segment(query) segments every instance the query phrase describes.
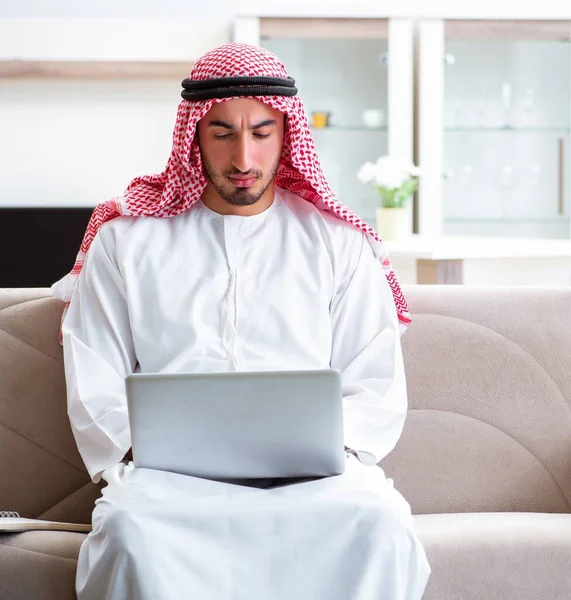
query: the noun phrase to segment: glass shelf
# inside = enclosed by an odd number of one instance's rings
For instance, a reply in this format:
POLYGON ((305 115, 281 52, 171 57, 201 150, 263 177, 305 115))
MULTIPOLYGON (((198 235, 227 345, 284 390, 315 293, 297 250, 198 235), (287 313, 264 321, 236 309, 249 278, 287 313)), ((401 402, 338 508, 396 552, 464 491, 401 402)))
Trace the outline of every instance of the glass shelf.
POLYGON ((310 126, 312 132, 315 131, 334 130, 338 131, 361 132, 365 131, 368 132, 387 132, 388 130, 387 126, 379 127, 368 127, 364 125, 333 125, 325 127, 316 127, 310 126))
POLYGON ((444 220, 445 223, 514 223, 512 224, 523 223, 527 224, 532 223, 564 223, 569 221, 569 217, 563 216, 559 216, 557 217, 498 217, 494 218, 482 217, 460 217, 456 218, 452 217, 446 217, 444 220))
POLYGON ((568 134, 571 132, 571 128, 567 127, 511 127, 508 126, 504 127, 449 127, 445 128, 445 132, 450 133, 529 133, 551 133, 568 134))

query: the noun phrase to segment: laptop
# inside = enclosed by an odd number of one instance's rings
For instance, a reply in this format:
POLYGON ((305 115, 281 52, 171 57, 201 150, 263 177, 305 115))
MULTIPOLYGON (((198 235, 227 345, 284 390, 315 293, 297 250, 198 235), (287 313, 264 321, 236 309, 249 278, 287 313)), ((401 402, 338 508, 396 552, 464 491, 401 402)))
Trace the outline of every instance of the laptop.
POLYGON ((336 369, 323 370, 176 374, 158 374, 136 373, 126 377, 126 387, 134 466, 169 471, 209 479, 224 481, 240 479, 321 477, 341 474, 345 467, 343 428, 341 375, 336 369))

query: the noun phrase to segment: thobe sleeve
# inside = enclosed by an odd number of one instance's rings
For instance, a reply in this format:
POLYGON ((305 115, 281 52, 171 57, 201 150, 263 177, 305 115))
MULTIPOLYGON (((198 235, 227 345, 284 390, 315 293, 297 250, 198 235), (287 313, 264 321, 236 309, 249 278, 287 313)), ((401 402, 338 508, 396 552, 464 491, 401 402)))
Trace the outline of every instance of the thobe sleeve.
POLYGON ((353 248, 352 267, 338 289, 331 303, 332 337, 331 367, 342 372, 343 390, 344 434, 345 444, 364 463, 370 465, 377 463, 393 449, 402 432, 407 410, 406 381, 400 339, 399 324, 392 292, 380 263, 364 234, 353 248))
POLYGON ((113 239, 106 236, 106 228, 102 227, 97 234, 89 250, 67 313, 62 326, 64 357, 69 416, 72 430, 80 453, 90 475, 95 482, 99 481, 102 471, 120 462, 131 445, 124 377, 133 371, 136 361, 130 326, 125 285, 117 264, 113 239))

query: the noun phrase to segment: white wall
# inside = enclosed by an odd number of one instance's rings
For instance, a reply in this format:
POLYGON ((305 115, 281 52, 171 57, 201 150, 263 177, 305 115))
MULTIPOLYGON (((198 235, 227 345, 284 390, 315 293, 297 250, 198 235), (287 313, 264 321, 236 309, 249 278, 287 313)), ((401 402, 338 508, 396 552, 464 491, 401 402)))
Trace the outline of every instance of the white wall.
MULTIPOLYGON (((177 78, 136 80, 42 79, 0 79, 0 206, 92 206, 113 196, 122 194, 131 179, 141 174, 162 172, 168 159, 182 80, 189 73, 185 69, 177 78)), ((209 49, 232 39, 229 24, 220 19, 148 19, 67 17, 63 18, 0 18, 0 59, 57 60, 139 60, 150 61, 175 60, 190 64, 209 49)))
MULTIPOLYGON (((168 157, 177 105, 180 99, 180 79, 121 82, 0 79, 0 206, 28 204, 91 205, 122 192, 132 178, 143 173, 162 171, 168 157)), ((231 24, 237 15, 364 16, 408 15, 419 17, 436 16, 548 18, 557 16, 571 18, 571 0, 514 1, 508 0, 324 0, 162 0, 101 0, 94 2, 71 0, 0 0, 0 59, 20 58, 85 59, 105 58, 158 60, 168 58, 190 61, 208 48, 231 39, 231 24), (54 28, 49 35, 37 19, 60 19, 61 29, 54 28)))
POLYGON ((220 15, 224 11, 228 13, 227 18, 231 19, 236 4, 230 0, 212 0, 208 1, 196 0, 100 0, 93 2, 86 0, 51 0, 47 2, 40 0, 0 0, 0 17, 122 17, 178 17, 209 18, 220 15))
POLYGON ((38 18, 24 17, 0 18, 0 59, 7 60, 19 59, 36 60, 92 60, 193 61, 213 47, 228 42, 232 34, 231 23, 221 18, 202 19, 184 18, 84 17, 54 17, 38 18))
POLYGON ((571 0, 345 0, 142 0, 98 0, 94 2, 81 0, 0 0, 0 17, 161 17, 225 18, 231 21, 235 16, 286 15, 311 16, 380 16, 443 17, 462 16, 470 18, 571 18, 571 0))
POLYGON ((44 80, 0 81, 0 206, 14 205, 21 206, 90 206, 123 192, 130 180, 139 175, 163 171, 170 152, 172 131, 180 95, 180 81, 111 81, 67 80, 54 83, 44 80))

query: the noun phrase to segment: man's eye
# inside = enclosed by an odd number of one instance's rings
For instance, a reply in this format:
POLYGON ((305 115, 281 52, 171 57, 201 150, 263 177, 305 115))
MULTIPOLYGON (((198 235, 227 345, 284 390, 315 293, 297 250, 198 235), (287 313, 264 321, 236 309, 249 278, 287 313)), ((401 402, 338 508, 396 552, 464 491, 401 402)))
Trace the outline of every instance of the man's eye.
POLYGON ((217 139, 225 139, 229 137, 230 137, 231 134, 215 134, 214 138, 215 137, 217 139))
POLYGON ((270 133, 266 134, 254 133, 254 137, 258 138, 259 139, 264 139, 269 137, 270 135, 270 133))

